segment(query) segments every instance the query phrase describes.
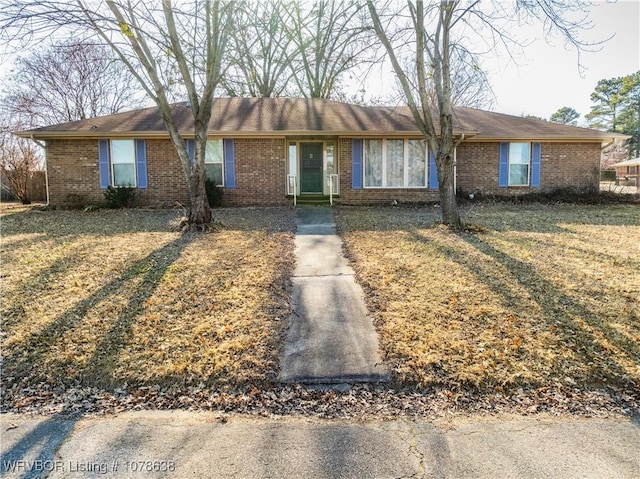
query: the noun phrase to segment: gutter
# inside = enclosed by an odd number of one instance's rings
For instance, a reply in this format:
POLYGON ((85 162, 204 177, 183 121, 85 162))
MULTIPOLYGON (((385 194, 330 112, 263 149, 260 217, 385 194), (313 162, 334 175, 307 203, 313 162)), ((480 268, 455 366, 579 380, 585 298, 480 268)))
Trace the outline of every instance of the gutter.
POLYGON ((50 203, 49 187, 48 174, 48 170, 46 152, 46 144, 39 140, 35 139, 32 133, 29 138, 36 144, 45 150, 44 161, 45 180, 46 194, 46 203, 43 207, 48 207, 50 203))

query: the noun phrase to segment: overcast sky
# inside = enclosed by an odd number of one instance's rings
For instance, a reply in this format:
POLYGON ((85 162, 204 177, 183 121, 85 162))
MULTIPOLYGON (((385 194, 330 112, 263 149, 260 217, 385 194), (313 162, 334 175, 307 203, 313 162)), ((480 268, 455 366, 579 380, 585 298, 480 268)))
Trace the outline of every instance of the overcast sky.
POLYGON ((562 106, 574 107, 582 116, 589 112, 591 104, 590 96, 599 80, 627 75, 640 69, 640 0, 623 0, 616 3, 600 2, 592 8, 590 18, 594 24, 593 29, 583 35, 586 40, 601 40, 615 34, 614 38, 605 43, 599 52, 582 54, 581 62, 585 68, 582 78, 578 71, 576 49, 568 49, 560 38, 551 39, 551 45, 543 39, 540 26, 531 30, 528 37, 537 39, 526 51, 526 58, 520 60, 521 66, 509 65, 491 66, 490 78, 497 100, 495 111, 518 115, 531 114, 547 118, 562 106))

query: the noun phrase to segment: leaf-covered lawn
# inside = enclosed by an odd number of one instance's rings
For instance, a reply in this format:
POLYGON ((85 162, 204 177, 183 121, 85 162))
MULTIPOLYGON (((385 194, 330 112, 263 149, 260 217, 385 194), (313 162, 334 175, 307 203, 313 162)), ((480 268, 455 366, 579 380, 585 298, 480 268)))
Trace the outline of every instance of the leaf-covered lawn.
POLYGON ((606 206, 485 204, 465 208, 466 221, 475 225, 480 232, 455 234, 437 224, 440 211, 434 208, 341 208, 337 215, 338 226, 369 303, 380 337, 385 361, 398 384, 439 385, 454 388, 473 386, 485 391, 552 386, 640 388, 640 205, 612 205, 606 206))
POLYGON ((294 215, 292 209, 274 208, 215 210, 215 216, 224 224, 216 233, 180 235, 169 228, 177 212, 132 210, 85 212, 73 211, 41 211, 3 205, 1 254, 3 383, 5 391, 33 385, 112 387, 151 385, 176 386, 204 384, 224 390, 272 382, 277 376, 285 321, 280 321, 288 315, 289 278, 294 263, 293 248, 294 215))

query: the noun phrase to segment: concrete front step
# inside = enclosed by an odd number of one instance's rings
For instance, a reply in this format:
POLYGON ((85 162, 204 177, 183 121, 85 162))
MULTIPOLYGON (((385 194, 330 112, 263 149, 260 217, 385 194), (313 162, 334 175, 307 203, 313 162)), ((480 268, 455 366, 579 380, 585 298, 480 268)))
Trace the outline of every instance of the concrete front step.
MULTIPOLYGON (((330 197, 321 195, 301 195, 296 198, 296 203, 299 205, 321 205, 326 206, 330 204, 330 197)), ((333 201, 334 205, 339 202, 339 197, 334 196, 333 201)))

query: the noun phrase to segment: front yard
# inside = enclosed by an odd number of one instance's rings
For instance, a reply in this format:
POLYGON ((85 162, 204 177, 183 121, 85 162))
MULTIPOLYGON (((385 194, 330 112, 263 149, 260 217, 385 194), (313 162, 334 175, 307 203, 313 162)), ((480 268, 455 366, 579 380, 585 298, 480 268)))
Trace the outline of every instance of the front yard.
POLYGON ((563 205, 520 205, 480 204, 465 210, 466 221, 474 225, 474 233, 453 234, 435 224, 439 217, 438 209, 340 209, 337 218, 346 248, 364 288, 380 336, 385 359, 397 382, 421 387, 439 385, 455 389, 471 386, 482 391, 506 391, 562 385, 583 388, 640 388, 640 208, 636 205, 588 206, 563 205))
POLYGON ((77 385, 110 389, 154 385, 188 386, 201 384, 223 390, 254 384, 268 384, 277 378, 285 320, 288 314, 289 278, 294 263, 293 248, 294 215, 290 209, 258 209, 220 210, 216 212, 223 225, 219 232, 181 235, 169 229, 176 212, 135 210, 83 212, 77 211, 25 211, 4 207, 2 219, 2 315, 3 385, 9 392, 26 387, 51 387, 77 385))
POLYGON ((574 411, 615 410, 637 415, 640 394, 640 208, 636 205, 594 206, 484 203, 464 208, 465 220, 474 225, 473 232, 454 234, 439 225, 437 208, 336 208, 338 226, 379 333, 383 357, 392 375, 391 385, 359 386, 344 394, 278 385, 277 378, 290 304, 290 278, 294 265, 295 211, 287 208, 251 208, 215 210, 223 225, 215 233, 183 235, 170 231, 177 212, 148 210, 46 211, 2 204, 1 278, 2 411, 97 411, 155 407, 193 407, 267 414, 308 414, 335 417, 449 414, 453 410, 513 411, 574 411))

